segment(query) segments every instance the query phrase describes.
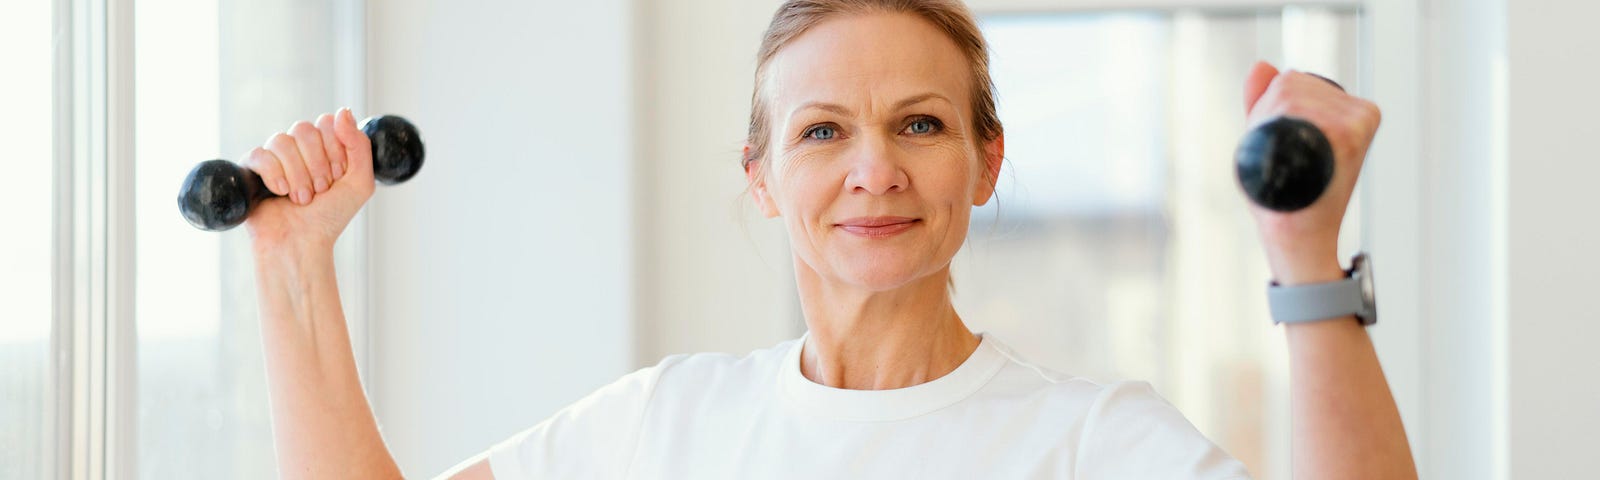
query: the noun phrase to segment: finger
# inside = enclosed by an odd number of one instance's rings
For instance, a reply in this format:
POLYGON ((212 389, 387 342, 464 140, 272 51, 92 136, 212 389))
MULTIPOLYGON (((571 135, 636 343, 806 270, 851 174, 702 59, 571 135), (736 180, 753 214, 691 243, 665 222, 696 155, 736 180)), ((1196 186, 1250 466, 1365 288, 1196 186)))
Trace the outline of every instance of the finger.
POLYGON ((1265 61, 1259 61, 1254 64, 1245 81, 1244 90, 1245 111, 1247 115, 1266 91, 1271 82, 1279 73, 1277 69, 1265 61))
POLYGON ((329 162, 322 143, 321 132, 309 122, 300 121, 290 126, 290 133, 295 138, 296 146, 311 178, 313 187, 315 193, 324 193, 331 184, 333 178, 329 162))
POLYGON ((340 142, 345 150, 348 168, 347 173, 359 175, 363 178, 371 178, 373 165, 370 140, 357 126, 353 114, 348 108, 340 109, 335 122, 335 131, 340 142))
POLYGON ((255 172, 272 193, 279 196, 285 196, 289 194, 288 186, 278 159, 270 151, 257 146, 246 155, 245 166, 255 172))
POLYGON ((293 137, 286 133, 279 133, 270 138, 266 147, 278 158, 288 185, 288 189, 291 193, 290 197, 296 204, 303 205, 308 204, 312 198, 312 182, 304 162, 301 158, 293 137))
POLYGON ((324 114, 318 117, 315 124, 321 135, 325 153, 328 159, 331 172, 334 181, 338 181, 347 170, 345 150, 336 135, 334 115, 324 114))

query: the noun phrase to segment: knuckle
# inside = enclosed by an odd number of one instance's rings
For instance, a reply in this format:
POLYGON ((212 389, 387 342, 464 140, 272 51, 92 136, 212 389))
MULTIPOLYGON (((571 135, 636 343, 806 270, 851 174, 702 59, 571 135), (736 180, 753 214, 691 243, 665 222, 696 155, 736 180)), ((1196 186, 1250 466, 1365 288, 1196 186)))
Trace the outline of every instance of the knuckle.
POLYGON ((291 126, 289 132, 295 137, 299 139, 320 139, 320 134, 318 129, 309 122, 299 121, 291 126))
POLYGON ((1367 129, 1367 120, 1361 116, 1357 115, 1346 117, 1344 124, 1344 128, 1349 134, 1356 135, 1367 129))
POLYGON ((1371 124, 1375 126, 1381 123, 1382 119, 1382 112, 1380 107, 1374 102, 1363 99, 1361 101, 1361 106, 1368 119, 1370 120, 1371 124))
POLYGON ((1379 115, 1374 107, 1367 102, 1358 100, 1345 111, 1344 116, 1346 127, 1350 129, 1353 133, 1360 133, 1370 131, 1375 129, 1379 121, 1379 115))
POLYGON ((267 143, 269 147, 276 148, 282 148, 294 145, 294 138, 286 132, 279 132, 270 137, 267 143))
POLYGON ((251 149, 245 156, 245 162, 247 165, 260 167, 273 162, 267 162, 269 153, 263 148, 258 146, 251 149))
POLYGON ((321 164, 326 164, 326 159, 322 148, 318 144, 302 143, 301 146, 306 148, 301 149, 301 156, 303 161, 310 167, 314 169, 321 164))

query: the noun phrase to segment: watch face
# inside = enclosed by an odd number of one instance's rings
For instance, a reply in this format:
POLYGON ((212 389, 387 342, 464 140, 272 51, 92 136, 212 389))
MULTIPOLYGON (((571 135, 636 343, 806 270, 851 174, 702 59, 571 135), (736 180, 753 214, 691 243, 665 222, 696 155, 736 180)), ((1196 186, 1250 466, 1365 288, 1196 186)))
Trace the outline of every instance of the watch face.
POLYGON ((1359 265, 1355 266, 1357 274, 1360 276, 1360 283, 1365 302, 1370 305, 1375 297, 1373 278, 1373 273, 1371 263, 1363 254, 1358 260, 1359 265))
MULTIPOLYGON (((1370 316, 1376 317, 1377 308, 1375 302, 1375 290, 1372 263, 1365 253, 1357 255, 1353 260, 1352 271, 1354 276, 1358 279, 1361 290, 1362 300, 1370 316)), ((1375 321, 1375 318, 1369 320, 1375 321)))

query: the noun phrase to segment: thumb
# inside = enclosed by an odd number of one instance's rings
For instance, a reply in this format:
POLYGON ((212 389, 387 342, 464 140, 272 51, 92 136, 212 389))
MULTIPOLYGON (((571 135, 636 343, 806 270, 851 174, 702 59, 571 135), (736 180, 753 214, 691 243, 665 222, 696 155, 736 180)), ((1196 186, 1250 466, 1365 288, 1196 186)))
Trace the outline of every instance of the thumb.
POLYGON ((352 113, 347 107, 337 113, 335 120, 335 134, 345 150, 348 164, 347 174, 354 174, 371 182, 373 166, 372 161, 371 142, 368 138, 358 127, 352 113))
POLYGON ((1253 66, 1246 78, 1244 84, 1244 101, 1246 115, 1252 110, 1257 102, 1267 89, 1273 79, 1279 74, 1278 70, 1269 63, 1264 61, 1258 61, 1253 66))

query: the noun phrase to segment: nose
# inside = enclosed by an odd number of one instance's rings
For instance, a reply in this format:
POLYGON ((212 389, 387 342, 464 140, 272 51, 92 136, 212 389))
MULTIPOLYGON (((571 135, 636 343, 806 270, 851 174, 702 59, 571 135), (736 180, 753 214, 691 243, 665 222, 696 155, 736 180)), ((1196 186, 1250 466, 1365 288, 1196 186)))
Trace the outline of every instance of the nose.
POLYGON ((847 189, 853 193, 864 193, 874 195, 880 195, 903 191, 909 186, 909 179, 899 161, 898 153, 887 141, 863 141, 852 157, 851 169, 845 180, 847 189))

